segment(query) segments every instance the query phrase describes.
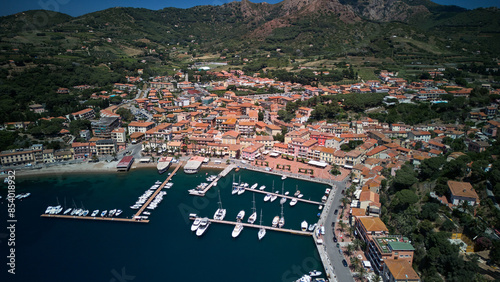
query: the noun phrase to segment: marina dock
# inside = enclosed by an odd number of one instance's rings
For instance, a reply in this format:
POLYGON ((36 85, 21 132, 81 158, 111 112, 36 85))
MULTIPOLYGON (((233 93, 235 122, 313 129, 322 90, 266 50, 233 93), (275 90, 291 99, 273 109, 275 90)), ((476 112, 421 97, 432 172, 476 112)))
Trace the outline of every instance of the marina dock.
POLYGON ((193 191, 189 192, 190 195, 199 196, 205 196, 206 192, 211 188, 213 187, 215 183, 219 181, 219 180, 227 175, 231 170, 235 168, 235 166, 236 165, 232 164, 228 166, 220 173, 219 174, 216 179, 209 184, 205 189, 197 191, 193 191))
POLYGON ((272 192, 263 191, 256 189, 245 188, 245 190, 258 193, 275 195, 279 197, 284 197, 291 200, 292 199, 296 199, 299 201, 312 204, 319 205, 324 205, 324 203, 313 201, 301 198, 293 197, 295 196, 290 196, 272 192))
POLYGON ((165 186, 179 169, 180 169, 181 165, 178 165, 174 170, 160 186, 156 190, 135 214, 132 218, 107 217, 103 217, 97 216, 94 217, 90 216, 74 216, 70 215, 48 214, 42 214, 41 217, 58 218, 72 219, 93 220, 109 221, 126 222, 134 222, 147 223, 150 221, 146 219, 136 219, 135 217, 139 216, 144 210, 165 186))
MULTIPOLYGON (((274 227, 261 225, 246 223, 241 222, 241 224, 245 227, 250 227, 259 229, 262 228, 269 230, 283 232, 300 235, 308 236, 312 236, 313 232, 289 229, 274 227)), ((208 219, 211 223, 215 222, 216 223, 226 224, 231 225, 235 225, 239 223, 237 222, 222 220, 208 219)), ((197 217, 190 217, 190 220, 193 220, 197 217)))

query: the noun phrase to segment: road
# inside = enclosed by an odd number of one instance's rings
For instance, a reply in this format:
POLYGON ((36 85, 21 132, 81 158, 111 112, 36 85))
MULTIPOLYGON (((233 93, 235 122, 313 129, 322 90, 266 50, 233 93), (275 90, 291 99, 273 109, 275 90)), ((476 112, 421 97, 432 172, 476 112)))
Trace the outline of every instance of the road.
POLYGON ((347 184, 345 179, 344 182, 335 182, 337 189, 334 195, 334 197, 325 222, 325 229, 324 242, 328 256, 332 265, 336 276, 336 280, 341 282, 348 281, 354 281, 349 267, 344 267, 342 263, 344 256, 339 253, 339 249, 333 241, 334 234, 332 228, 332 222, 337 222, 337 215, 334 214, 334 212, 340 205, 341 200, 343 197, 341 191, 346 189, 347 184))

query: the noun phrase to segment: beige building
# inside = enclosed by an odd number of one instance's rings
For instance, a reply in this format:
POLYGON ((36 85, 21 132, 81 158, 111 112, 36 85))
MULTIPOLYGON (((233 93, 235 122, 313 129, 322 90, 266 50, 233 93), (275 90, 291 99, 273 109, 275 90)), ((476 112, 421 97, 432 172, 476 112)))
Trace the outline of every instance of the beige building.
POLYGON ((125 128, 115 128, 111 133, 111 139, 118 143, 125 143, 127 139, 126 138, 126 132, 125 128))

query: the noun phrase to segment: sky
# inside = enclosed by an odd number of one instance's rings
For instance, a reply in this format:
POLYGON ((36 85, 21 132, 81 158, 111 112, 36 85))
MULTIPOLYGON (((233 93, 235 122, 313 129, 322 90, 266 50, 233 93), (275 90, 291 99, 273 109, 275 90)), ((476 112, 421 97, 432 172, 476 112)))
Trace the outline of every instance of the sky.
MULTIPOLYGON (((77 16, 113 7, 138 7, 156 10, 168 7, 187 8, 199 5, 219 5, 233 1, 231 0, 185 0, 181 1, 175 0, 165 0, 161 1, 155 0, 6 0, 5 4, 0 4, 0 16, 5 16, 29 10, 36 10, 41 9, 55 11, 67 14, 73 16, 77 16)), ((473 9, 479 7, 500 7, 500 0, 434 0, 435 3, 446 5, 457 5, 469 9, 473 9)), ((273 4, 281 1, 279 0, 269 0, 265 1, 257 0, 249 0, 252 2, 265 2, 273 4)))

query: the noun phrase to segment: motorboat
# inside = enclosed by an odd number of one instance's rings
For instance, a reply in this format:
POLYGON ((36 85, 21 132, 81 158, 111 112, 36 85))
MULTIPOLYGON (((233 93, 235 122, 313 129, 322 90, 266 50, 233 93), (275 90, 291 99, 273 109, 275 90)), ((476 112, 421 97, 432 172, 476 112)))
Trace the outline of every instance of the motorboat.
POLYGON ((82 216, 87 216, 89 212, 89 210, 85 210, 82 212, 82 216))
POLYGON ((95 217, 99 212, 99 210, 94 210, 91 215, 93 217, 95 217))
POLYGON ((300 194, 296 197, 298 198, 302 198, 303 196, 303 194, 300 194))
POLYGON ((243 225, 241 223, 237 223, 235 226, 234 230, 233 228, 232 237, 234 238, 238 237, 241 232, 243 229, 243 225))
POLYGON ((283 175, 281 178, 281 180, 284 180, 288 177, 284 175, 283 175))
POLYGON ((239 186, 238 185, 234 186, 233 184, 232 195, 233 195, 237 193, 238 193, 239 189, 239 186))
POLYGON ((260 191, 265 190, 266 186, 265 185, 261 185, 263 186, 259 187, 259 190, 262 190, 260 191))
POLYGON ((297 204, 298 200, 295 198, 290 201, 290 206, 295 206, 297 204))
POLYGON ((299 189, 298 191, 298 185, 296 185, 296 192, 294 194, 295 198, 296 197, 301 193, 299 189))
POLYGON ((106 216, 107 212, 107 210, 105 210, 101 212, 101 217, 102 217, 106 216))
POLYGON ((147 211, 144 211, 143 214, 148 216, 152 214, 151 213, 147 211))
POLYGON ((273 227, 277 227, 279 222, 280 217, 279 216, 275 216, 273 219, 272 224, 273 227))
POLYGON ((317 270, 314 270, 309 272, 309 276, 314 277, 319 276, 323 273, 322 272, 317 270))
POLYGON ((308 223, 304 220, 301 224, 301 229, 302 231, 306 231, 308 227, 308 223))
POLYGON ((243 220, 243 219, 245 215, 245 211, 243 210, 241 210, 237 215, 236 219, 240 221, 243 220))
POLYGON ((269 194, 266 194, 265 198, 264 196, 264 200, 265 202, 269 201, 272 196, 272 195, 268 193, 269 194))
POLYGON ((276 191, 275 194, 272 195, 270 201, 272 202, 276 200, 277 199, 277 195, 275 195, 279 193, 279 191, 276 191))
POLYGON ((198 228, 200 224, 201 220, 202 219, 198 217, 196 218, 195 219, 191 227, 191 231, 196 231, 198 228))
POLYGON ((250 189, 254 189, 257 188, 258 184, 259 183, 257 183, 253 184, 250 188, 250 189))
POLYGON ((317 223, 316 223, 309 225, 308 230, 308 231, 312 231, 317 227, 317 223))
POLYGON ((196 235, 198 236, 202 236, 207 229, 210 224, 210 222, 208 218, 206 217, 202 219, 198 228, 196 231, 196 235))
POLYGON ((115 216, 117 216, 121 215, 123 211, 119 209, 118 209, 115 214, 115 216))
POLYGON ((287 191, 283 194, 286 195, 288 196, 289 195, 289 191, 287 191))
POLYGON ((323 196, 321 200, 323 203, 327 201, 327 196, 323 196))
POLYGON ((72 209, 73 208, 69 208, 67 209, 62 213, 65 215, 69 213, 72 209))
POLYGON ((310 282, 312 281, 311 276, 307 275, 305 275, 300 278, 301 279, 296 280, 296 282, 310 282))

